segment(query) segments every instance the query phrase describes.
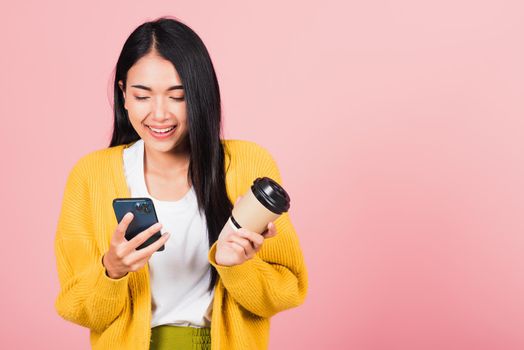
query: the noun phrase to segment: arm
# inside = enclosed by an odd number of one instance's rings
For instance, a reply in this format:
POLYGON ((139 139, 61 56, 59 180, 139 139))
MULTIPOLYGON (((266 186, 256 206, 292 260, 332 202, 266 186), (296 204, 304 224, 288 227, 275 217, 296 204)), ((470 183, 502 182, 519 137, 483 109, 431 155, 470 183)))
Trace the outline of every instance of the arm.
MULTIPOLYGON (((226 289, 238 303, 251 312, 262 317, 270 317, 281 311, 297 306, 303 303, 306 297, 308 281, 306 268, 297 236, 292 224, 288 213, 284 213, 274 222, 278 234, 274 237, 266 240, 258 253, 251 259, 239 265, 229 266, 221 266, 216 263, 215 257, 217 242, 211 247, 208 258, 210 262, 217 270, 226 289)), ((267 176, 282 184, 280 174, 275 162, 267 151, 257 146, 257 166, 253 179, 259 176, 267 176)))
POLYGON ((127 291, 128 275, 118 279, 112 279, 107 276, 101 260, 103 255, 100 253, 93 234, 93 222, 89 206, 89 190, 82 162, 78 162, 73 168, 67 180, 55 238, 55 247, 56 263, 60 285, 60 290, 55 302, 55 307, 60 316, 67 320, 100 332, 107 328, 117 317, 122 310, 128 296, 127 291))

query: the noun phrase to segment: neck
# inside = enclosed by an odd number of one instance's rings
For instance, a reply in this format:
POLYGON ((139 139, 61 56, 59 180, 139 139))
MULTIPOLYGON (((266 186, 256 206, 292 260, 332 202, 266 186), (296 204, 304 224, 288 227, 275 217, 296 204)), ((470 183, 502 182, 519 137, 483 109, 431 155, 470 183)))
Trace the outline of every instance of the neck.
POLYGON ((188 147, 185 145, 181 145, 168 152, 164 152, 149 148, 144 144, 144 170, 150 173, 154 173, 166 177, 175 176, 183 172, 187 172, 189 165, 190 155, 188 147))

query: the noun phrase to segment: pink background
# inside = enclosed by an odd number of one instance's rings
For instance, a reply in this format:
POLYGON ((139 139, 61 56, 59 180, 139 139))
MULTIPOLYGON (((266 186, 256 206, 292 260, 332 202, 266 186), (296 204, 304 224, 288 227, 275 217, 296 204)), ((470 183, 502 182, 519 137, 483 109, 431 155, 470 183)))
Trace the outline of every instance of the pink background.
POLYGON ((244 1, 125 1, 94 2, 60 1, 22 1, 1 5, 0 99, 2 170, 1 174, 2 214, 0 348, 89 349, 88 330, 58 318, 53 306, 58 289, 53 242, 66 176, 80 156, 108 145, 112 123, 109 97, 111 74, 124 41, 137 25, 162 15, 174 15, 189 24, 204 40, 215 64, 223 96, 226 138, 249 139, 266 147, 276 159, 292 199, 291 215, 300 238, 311 278, 306 304, 273 317, 270 349, 448 349, 524 349, 524 136, 524 87, 523 6, 521 1, 412 0, 328 1, 267 1, 248 4, 244 1))

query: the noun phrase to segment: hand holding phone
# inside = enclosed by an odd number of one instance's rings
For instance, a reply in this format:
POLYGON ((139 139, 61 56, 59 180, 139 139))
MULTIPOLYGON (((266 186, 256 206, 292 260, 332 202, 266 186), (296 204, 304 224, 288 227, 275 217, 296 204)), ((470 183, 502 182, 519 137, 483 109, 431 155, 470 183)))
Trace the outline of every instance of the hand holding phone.
MULTIPOLYGON (((122 220, 125 214, 129 212, 133 213, 134 218, 125 231, 125 239, 130 240, 144 230, 158 222, 155 208, 152 199, 145 197, 138 198, 117 198, 113 200, 113 207, 118 223, 122 220)), ((142 249, 153 243, 155 241, 161 237, 160 231, 158 231, 141 245, 136 249, 142 249)), ((159 251, 164 250, 164 246, 160 246, 159 251)))
POLYGON ((133 211, 124 214, 122 218, 119 222, 111 239, 109 250, 103 255, 102 262, 106 269, 106 273, 110 278, 117 279, 124 277, 129 272, 137 271, 142 268, 152 255, 154 253, 162 248, 170 235, 168 231, 143 248, 144 243, 148 241, 156 234, 160 234, 159 232, 162 226, 160 223, 156 222, 140 232, 136 233, 132 238, 126 240, 126 234, 135 218, 133 211))

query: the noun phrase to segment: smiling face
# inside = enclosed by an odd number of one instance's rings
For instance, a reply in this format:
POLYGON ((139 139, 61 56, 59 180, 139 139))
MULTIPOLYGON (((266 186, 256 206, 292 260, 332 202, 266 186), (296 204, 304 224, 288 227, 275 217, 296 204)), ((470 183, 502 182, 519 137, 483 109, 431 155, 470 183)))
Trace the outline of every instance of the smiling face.
POLYGON ((125 90, 121 79, 118 83, 123 93, 125 101, 124 107, 128 113, 129 119, 133 127, 144 142, 146 147, 161 152, 181 152, 186 149, 188 129, 187 120, 185 94, 181 80, 173 64, 152 51, 137 61, 127 72, 127 80, 125 90))

